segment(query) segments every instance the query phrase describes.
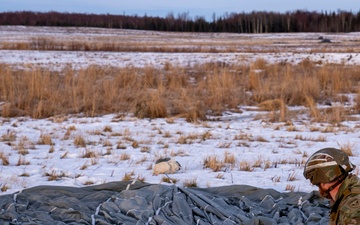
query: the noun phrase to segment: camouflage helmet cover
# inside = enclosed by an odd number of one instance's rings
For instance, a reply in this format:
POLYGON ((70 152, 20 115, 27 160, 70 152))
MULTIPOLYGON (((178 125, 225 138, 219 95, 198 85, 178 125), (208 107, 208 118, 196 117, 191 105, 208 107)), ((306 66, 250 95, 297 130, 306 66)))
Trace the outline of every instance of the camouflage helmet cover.
POLYGON ((351 171, 356 167, 349 160, 349 158, 346 153, 338 149, 332 148, 324 148, 316 152, 309 158, 305 164, 304 172, 303 174, 306 179, 309 179, 312 184, 317 185, 320 183, 328 183, 334 180, 343 174, 351 171))

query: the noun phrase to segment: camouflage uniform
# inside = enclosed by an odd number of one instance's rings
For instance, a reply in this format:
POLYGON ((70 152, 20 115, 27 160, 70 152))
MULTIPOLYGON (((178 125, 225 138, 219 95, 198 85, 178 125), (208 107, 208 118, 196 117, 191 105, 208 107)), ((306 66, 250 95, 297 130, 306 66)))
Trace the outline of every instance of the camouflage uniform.
POLYGON ((325 191, 320 189, 320 194, 327 198, 331 199, 330 192, 340 184, 340 186, 334 201, 331 205, 330 218, 330 225, 360 225, 360 178, 349 173, 354 170, 356 166, 351 163, 347 154, 338 149, 332 148, 324 148, 314 153, 307 161, 304 168, 304 177, 310 180, 311 184, 319 186, 321 184, 331 183, 331 186, 325 191))
POLYGON ((360 225, 360 179, 356 175, 350 174, 348 176, 341 185, 337 194, 335 202, 334 201, 331 208, 330 217, 330 225, 360 225))

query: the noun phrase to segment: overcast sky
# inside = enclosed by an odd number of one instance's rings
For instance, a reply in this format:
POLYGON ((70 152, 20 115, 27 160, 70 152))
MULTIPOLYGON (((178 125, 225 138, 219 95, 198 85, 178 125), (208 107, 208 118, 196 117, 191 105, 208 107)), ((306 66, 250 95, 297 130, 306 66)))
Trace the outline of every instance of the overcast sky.
POLYGON ((292 0, 60 0, 0 0, 0 12, 13 11, 31 11, 44 12, 48 11, 71 12, 106 14, 122 14, 143 16, 143 15, 164 17, 171 12, 176 16, 180 13, 189 13, 190 17, 199 16, 203 16, 209 20, 215 12, 216 17, 229 13, 236 12, 234 13, 257 11, 273 11, 278 12, 293 11, 298 9, 312 11, 333 11, 342 10, 351 11, 356 13, 360 11, 360 0, 300 0, 296 1, 292 0))

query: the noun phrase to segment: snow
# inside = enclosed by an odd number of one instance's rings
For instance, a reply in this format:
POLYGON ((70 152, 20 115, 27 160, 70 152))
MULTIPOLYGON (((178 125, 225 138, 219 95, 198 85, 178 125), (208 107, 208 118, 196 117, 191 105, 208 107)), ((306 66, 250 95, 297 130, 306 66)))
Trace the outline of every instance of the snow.
POLYGON ((0 62, 12 65, 16 65, 26 63, 48 68, 49 65, 55 69, 61 69, 71 64, 76 69, 85 68, 91 65, 115 67, 123 67, 134 66, 138 67, 153 66, 158 68, 162 68, 170 61, 172 65, 181 66, 194 66, 202 63, 217 62, 225 63, 230 62, 239 63, 250 63, 258 59, 269 59, 268 63, 290 62, 296 64, 305 59, 317 62, 330 63, 356 65, 360 64, 360 54, 354 54, 350 62, 347 60, 351 54, 347 53, 321 53, 315 54, 283 52, 281 54, 277 53, 179 53, 135 52, 74 52, 66 51, 62 52, 54 51, 18 51, 0 50, 0 62))
MULTIPOLYGON (((358 120, 343 122, 337 126, 324 123, 314 123, 305 115, 300 115, 290 123, 270 123, 261 118, 266 114, 253 107, 239 106, 241 113, 224 112, 222 116, 210 118, 206 121, 190 123, 181 118, 139 119, 131 115, 119 115, 113 114, 90 118, 79 115, 67 115, 44 119, 34 119, 26 117, 12 118, 0 118, 0 154, 9 159, 9 165, 0 165, 0 187, 7 186, 7 190, 0 193, 7 194, 38 185, 60 185, 81 187, 90 184, 101 184, 106 182, 122 180, 127 174, 136 179, 151 183, 166 184, 163 180, 164 175, 153 176, 151 168, 159 157, 173 157, 183 166, 179 172, 167 176, 176 180, 176 185, 181 186, 192 180, 200 187, 212 187, 236 184, 244 184, 264 188, 270 188, 283 192, 290 190, 308 192, 316 189, 302 175, 304 162, 313 152, 326 147, 351 147, 354 155, 349 158, 356 165, 360 165, 360 151, 359 146, 360 128, 358 120), (234 156, 236 162, 226 164, 218 171, 203 167, 205 162, 210 156, 224 162, 226 156, 234 156), (50 136, 53 144, 41 144, 41 136, 50 136), (75 140, 80 137, 86 141, 86 147, 77 146, 75 140), (22 155, 18 152, 24 149, 28 150, 28 154, 22 155), (84 157, 88 153, 94 154, 89 158, 84 157), (51 174, 59 179, 50 180, 51 174)), ((142 66, 151 65, 161 67, 167 62, 177 65, 192 65, 200 63, 216 61, 238 63, 248 63, 259 58, 264 58, 272 62, 288 61, 296 63, 306 58, 316 61, 320 60, 331 63, 360 64, 360 55, 353 53, 331 53, 283 52, 247 53, 243 52, 227 53, 187 53, 97 52, 0 50, 0 63, 18 66, 25 62, 49 68, 58 69, 69 64, 75 67, 85 67, 92 64, 123 67, 131 65, 142 66), (351 60, 346 59, 352 54, 351 60)), ((0 40, 4 41, 11 36, 26 40, 26 36, 31 37, 27 27, 1 27, 0 40)), ((159 36, 158 32, 87 29, 86 33, 92 31, 92 35, 116 35, 120 32, 124 32, 128 35, 159 36)), ((55 32, 54 28, 34 28, 34 34, 66 36, 66 28, 60 28, 55 32)), ((352 40, 359 38, 357 32, 333 37, 352 40)), ((309 34, 280 34, 289 39, 306 38, 309 34)), ((81 36, 84 29, 74 29, 69 33, 81 36)), ((228 37, 259 37, 247 35, 228 34, 228 37)), ((277 34, 272 35, 266 34, 267 38, 280 38, 277 34)), ((226 34, 212 34, 225 39, 226 34)), ((298 110, 300 107, 290 107, 289 110, 298 110)), ((310 34, 311 38, 324 34, 310 34)), ((171 33, 163 35, 176 35, 171 33)))
POLYGON ((123 29, 79 28, 69 27, 65 28, 53 27, 0 26, 0 40, 5 43, 18 42, 32 42, 42 38, 52 42, 65 41, 75 41, 96 43, 102 41, 118 43, 125 45, 137 45, 142 44, 147 47, 190 48, 194 47, 210 48, 220 51, 215 53, 207 52, 184 53, 180 52, 97 52, 85 51, 81 52, 71 51, 56 51, 0 50, 0 62, 16 66, 23 65, 25 61, 27 65, 34 65, 48 68, 50 66, 54 69, 61 69, 72 64, 73 68, 85 68, 91 65, 96 65, 114 67, 122 67, 133 66, 137 67, 152 66, 162 68, 167 63, 178 66, 191 66, 202 63, 213 62, 247 64, 259 59, 265 59, 270 63, 288 62, 296 64, 306 59, 322 64, 331 63, 354 65, 360 64, 360 55, 359 50, 360 32, 335 34, 323 33, 290 33, 268 34, 244 34, 222 33, 186 33, 129 30, 123 29), (333 41, 330 45, 319 43, 319 36, 333 41), (235 49, 238 51, 228 52, 223 48, 235 49))
POLYGON ((257 112, 244 110, 242 114, 228 113, 215 121, 208 121, 197 123, 189 123, 181 119, 140 119, 130 116, 125 116, 119 121, 116 114, 93 118, 79 117, 53 118, 36 120, 29 118, 14 118, 8 119, 2 118, 0 132, 3 138, 9 132, 17 133, 16 147, 26 136, 26 142, 31 142, 35 144, 35 148, 28 149, 29 154, 24 155, 23 159, 31 164, 17 166, 20 155, 14 146, 9 146, 6 141, 0 142, 1 151, 9 157, 9 165, 1 167, 1 183, 10 186, 10 189, 2 194, 37 185, 54 185, 83 186, 88 182, 95 184, 122 180, 125 174, 133 174, 133 178, 145 179, 148 183, 163 183, 163 175, 154 176, 150 168, 158 157, 173 157, 182 165, 182 169, 177 173, 168 175, 180 185, 191 180, 196 180, 198 187, 210 187, 235 184, 245 184, 265 188, 272 188, 282 192, 286 190, 287 185, 294 186, 295 190, 308 192, 317 188, 310 185, 302 176, 303 164, 307 157, 319 149, 326 147, 338 147, 351 144, 354 148, 352 162, 356 165, 360 164, 359 151, 359 127, 357 121, 348 121, 340 127, 335 127, 334 132, 325 133, 326 124, 315 124, 303 119, 293 124, 297 131, 289 131, 284 123, 268 123, 255 119, 257 112), (225 154, 234 155, 236 162, 232 165, 226 165, 217 173, 208 168, 204 168, 204 162, 207 157, 216 157, 220 160, 224 160, 225 154), (54 151, 50 152, 51 145, 38 145, 41 135, 51 135, 54 151), (86 147, 76 147, 74 139, 79 136, 83 137, 87 143, 86 147), (60 176, 59 180, 49 181, 45 174, 55 173, 60 176), (240 165, 248 163, 253 171, 240 171, 240 165), (93 158, 83 158, 87 150, 97 155, 93 158), (131 157, 127 160, 120 160, 123 154, 127 154, 131 157), (72 127, 71 133, 66 139, 66 132, 72 127), (320 137, 324 137, 325 141, 315 141, 320 137), (139 147, 133 146, 134 142, 138 143, 139 147), (186 141, 179 142, 184 136, 186 141), (320 129, 313 132, 315 126, 320 129), (25 173, 29 176, 20 176, 25 173), (121 141, 121 147, 117 147, 121 141), (270 164, 267 169, 266 163, 270 164), (82 169, 85 164, 87 168, 82 169), (300 135, 302 139, 296 137, 300 135), (289 179, 293 176, 294 180, 289 179))

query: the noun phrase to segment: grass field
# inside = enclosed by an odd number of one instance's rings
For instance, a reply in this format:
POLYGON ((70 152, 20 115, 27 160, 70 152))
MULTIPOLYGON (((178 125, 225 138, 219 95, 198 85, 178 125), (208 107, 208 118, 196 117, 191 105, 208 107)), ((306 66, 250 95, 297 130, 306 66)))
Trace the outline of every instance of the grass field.
POLYGON ((72 185, 88 185, 114 180, 140 179, 149 182, 167 182, 169 177, 152 176, 151 171, 153 163, 160 157, 175 157, 184 166, 181 173, 172 175, 173 181, 183 185, 213 186, 244 182, 255 186, 260 179, 266 187, 274 187, 281 191, 309 190, 301 175, 302 166, 307 157, 318 148, 330 146, 341 148, 359 162, 360 151, 358 145, 360 102, 360 62, 359 47, 360 37, 357 33, 339 34, 305 33, 252 35, 217 33, 170 33, 147 31, 83 28, 66 28, 24 27, 0 27, 0 101, 1 123, 0 156, 6 176, 0 177, 3 193, 39 184, 49 183, 72 185), (332 43, 321 43, 320 37, 329 39, 332 43))

